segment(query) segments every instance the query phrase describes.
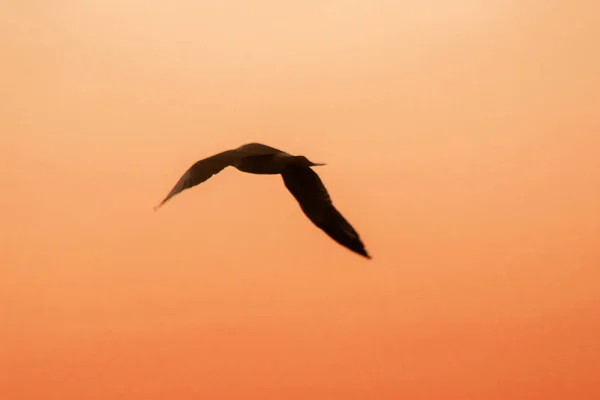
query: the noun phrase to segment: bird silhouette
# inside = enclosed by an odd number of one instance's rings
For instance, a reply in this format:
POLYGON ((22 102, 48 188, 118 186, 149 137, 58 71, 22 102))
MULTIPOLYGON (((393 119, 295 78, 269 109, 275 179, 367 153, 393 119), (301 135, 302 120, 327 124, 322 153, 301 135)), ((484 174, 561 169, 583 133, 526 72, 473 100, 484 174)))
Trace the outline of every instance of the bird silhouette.
POLYGON ((348 249, 369 259, 372 258, 365 247, 356 231, 334 206, 328 192, 320 178, 310 167, 322 166, 327 164, 310 162, 305 156, 295 156, 272 147, 258 143, 249 143, 234 149, 224 151, 196 162, 184 173, 169 193, 154 209, 157 210, 171 198, 184 190, 195 186, 207 180, 227 167, 232 166, 243 172, 255 174, 280 174, 286 187, 298 202, 305 215, 319 228, 337 242, 348 249))

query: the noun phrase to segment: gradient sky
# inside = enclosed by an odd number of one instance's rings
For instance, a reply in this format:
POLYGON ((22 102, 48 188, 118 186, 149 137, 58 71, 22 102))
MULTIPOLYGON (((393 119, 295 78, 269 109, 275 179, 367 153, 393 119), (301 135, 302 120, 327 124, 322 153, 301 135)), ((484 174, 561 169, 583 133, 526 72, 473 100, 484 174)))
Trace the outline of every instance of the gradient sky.
POLYGON ((312 1, 141 0, 20 0, 0 4, 0 215, 0 396, 3 400, 246 399, 578 399, 600 399, 600 112, 600 3, 595 0, 312 1), (336 205, 357 229, 375 259, 368 261, 341 247, 312 226, 277 176, 253 176, 229 169, 200 186, 177 196, 156 214, 152 210, 194 160, 255 140, 329 165, 317 169, 336 205))

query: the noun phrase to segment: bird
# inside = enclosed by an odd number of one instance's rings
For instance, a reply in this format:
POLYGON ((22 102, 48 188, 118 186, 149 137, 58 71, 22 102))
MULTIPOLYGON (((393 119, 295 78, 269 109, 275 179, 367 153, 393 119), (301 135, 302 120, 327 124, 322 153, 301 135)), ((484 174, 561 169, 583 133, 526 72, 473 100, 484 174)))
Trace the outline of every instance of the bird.
POLYGON ((285 186, 298 203, 301 209, 312 223, 323 231, 336 242, 350 250, 368 259, 373 258, 367 251, 358 233, 334 206, 330 196, 321 179, 310 167, 324 166, 326 163, 315 163, 309 160, 304 155, 296 156, 275 148, 259 143, 248 143, 236 148, 226 150, 198 161, 189 167, 162 201, 154 207, 155 212, 174 196, 205 181, 230 166, 242 172, 254 174, 281 175, 285 186))

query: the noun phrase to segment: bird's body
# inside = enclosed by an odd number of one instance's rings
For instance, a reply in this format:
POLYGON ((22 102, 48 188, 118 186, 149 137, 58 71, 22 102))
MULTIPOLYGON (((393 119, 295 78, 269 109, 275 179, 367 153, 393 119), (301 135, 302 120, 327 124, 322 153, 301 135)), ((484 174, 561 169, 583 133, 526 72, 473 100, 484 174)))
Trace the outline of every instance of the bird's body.
POLYGON ((318 176, 310 167, 326 165, 312 162, 303 156, 295 156, 272 147, 257 143, 249 143, 234 149, 225 151, 199 161, 192 165, 183 175, 166 197, 156 208, 161 206, 172 197, 184 190, 202 183, 228 166, 232 166, 243 172, 255 174, 281 175, 287 188, 297 200, 306 216, 318 227, 343 246, 367 258, 372 258, 365 249, 356 231, 335 208, 325 187, 318 176))
POLYGON ((291 155, 277 153, 276 154, 272 154, 253 156, 247 156, 234 161, 233 166, 240 171, 255 174, 280 174, 284 171, 282 170, 289 164, 291 155))

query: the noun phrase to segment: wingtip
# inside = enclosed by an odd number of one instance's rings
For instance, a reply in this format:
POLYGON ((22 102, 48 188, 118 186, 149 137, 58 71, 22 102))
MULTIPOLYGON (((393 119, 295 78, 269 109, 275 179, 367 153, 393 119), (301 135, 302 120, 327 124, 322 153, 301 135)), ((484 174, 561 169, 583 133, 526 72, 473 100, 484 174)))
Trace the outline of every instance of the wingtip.
POLYGON ((361 248, 356 251, 357 253, 366 258, 370 260, 371 258, 372 260, 372 255, 363 247, 365 246, 361 246, 361 248))
POLYGON ((357 250, 351 249, 352 250, 359 255, 367 259, 371 260, 372 258, 371 254, 370 254, 363 248, 359 249, 355 249, 357 250))
POLYGON ((159 203, 153 207, 153 209, 155 212, 163 206, 169 199, 169 197, 168 197, 164 199, 159 203))

